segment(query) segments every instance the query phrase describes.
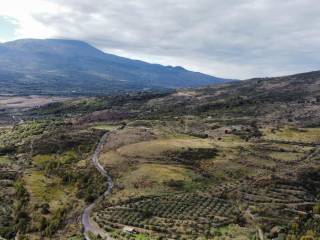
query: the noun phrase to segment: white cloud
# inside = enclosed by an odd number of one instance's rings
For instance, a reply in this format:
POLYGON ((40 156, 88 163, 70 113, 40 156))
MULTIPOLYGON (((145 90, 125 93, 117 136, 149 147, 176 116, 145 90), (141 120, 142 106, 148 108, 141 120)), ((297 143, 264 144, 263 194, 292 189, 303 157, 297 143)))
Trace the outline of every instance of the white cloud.
MULTIPOLYGON (((53 12, 57 12, 62 9, 62 7, 47 1, 39 0, 30 0, 26 1, 14 0, 2 0, 0 7, 0 15, 8 17, 15 20, 17 24, 15 31, 16 38, 30 38, 28 37, 37 38, 42 38, 51 37, 58 33, 51 28, 46 26, 42 23, 36 20, 34 16, 41 14, 45 15, 53 12)), ((11 40, 10 38, 5 40, 11 40)))
POLYGON ((124 1, 104 0, 30 0, 26 1, 16 0, 1 0, 0 14, 15 18, 19 23, 17 30, 17 37, 37 37, 41 38, 52 37, 73 38, 87 41, 96 46, 109 52, 116 53, 126 56, 164 64, 181 65, 197 70, 224 77, 233 78, 245 78, 259 76, 266 76, 293 73, 319 69, 320 63, 319 53, 320 49, 320 5, 317 0, 190 0, 128 0, 124 1))

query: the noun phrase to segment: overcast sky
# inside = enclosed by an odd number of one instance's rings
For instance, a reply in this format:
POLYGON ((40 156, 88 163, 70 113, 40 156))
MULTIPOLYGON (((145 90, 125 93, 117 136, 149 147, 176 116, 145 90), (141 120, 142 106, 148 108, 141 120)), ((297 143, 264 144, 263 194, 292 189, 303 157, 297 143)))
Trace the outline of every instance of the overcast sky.
POLYGON ((23 38, 66 38, 84 40, 105 51, 132 58, 169 65, 181 65, 189 69, 203 72, 222 77, 243 79, 259 76, 274 76, 320 69, 320 5, 319 0, 24 0, 0 0, 0 42, 23 38))

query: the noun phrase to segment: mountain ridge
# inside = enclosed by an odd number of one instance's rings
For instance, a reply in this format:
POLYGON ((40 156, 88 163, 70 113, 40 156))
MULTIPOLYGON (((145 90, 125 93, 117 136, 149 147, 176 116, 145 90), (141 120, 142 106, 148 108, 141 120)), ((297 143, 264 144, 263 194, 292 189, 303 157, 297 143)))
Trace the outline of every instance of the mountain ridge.
POLYGON ((164 66, 159 64, 151 64, 138 60, 134 60, 106 53, 96 48, 85 42, 77 40, 51 39, 22 39, 0 44, 0 85, 6 92, 19 93, 19 87, 22 86, 28 89, 27 94, 66 94, 70 93, 89 94, 106 94, 119 91, 127 91, 149 89, 169 89, 189 87, 196 87, 218 83, 224 83, 232 80, 213 77, 202 73, 189 71, 181 67, 164 66))

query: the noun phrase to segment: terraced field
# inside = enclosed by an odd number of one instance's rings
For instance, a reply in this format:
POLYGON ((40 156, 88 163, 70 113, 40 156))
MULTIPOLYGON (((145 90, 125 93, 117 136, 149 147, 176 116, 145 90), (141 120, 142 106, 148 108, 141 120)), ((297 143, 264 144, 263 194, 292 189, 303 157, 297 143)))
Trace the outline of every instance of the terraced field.
MULTIPOLYGON (((261 137, 247 139, 243 132, 243 127, 235 126, 231 128, 215 128, 210 133, 212 137, 202 135, 198 136, 181 128, 175 128, 176 122, 143 121, 125 125, 113 124, 90 124, 83 129, 64 133, 64 122, 55 122, 49 125, 47 121, 26 123, 13 129, 3 129, 3 134, 0 139, 2 152, 0 159, 2 192, 0 197, 1 201, 1 234, 9 238, 17 226, 25 232, 41 227, 40 236, 53 236, 67 232, 70 237, 81 230, 76 216, 82 212, 83 207, 101 195, 105 190, 105 184, 97 185, 106 181, 92 166, 88 167, 89 145, 94 146, 94 136, 99 139, 101 129, 110 130, 99 160, 112 177, 115 184, 112 194, 98 204, 91 215, 91 220, 115 239, 195 239, 201 237, 205 239, 233 239, 235 232, 239 239, 262 238, 273 238, 285 233, 302 236, 306 234, 303 230, 292 230, 291 225, 303 226, 300 219, 311 215, 313 220, 318 215, 312 214, 319 201, 320 186, 320 177, 317 173, 320 159, 316 134, 318 130, 285 127, 276 129, 263 128, 256 130, 262 133, 261 137), (23 214, 22 222, 15 223, 15 214, 23 214), (13 155, 9 145, 14 145, 20 155, 13 155), (132 227, 135 233, 125 232, 125 227, 132 227), (14 201, 18 193, 20 201, 14 201), (64 222, 71 222, 64 227, 64 222)), ((29 239, 38 239, 39 233, 28 233, 29 239)), ((91 239, 96 238, 90 233, 91 239)))
MULTIPOLYGON (((153 128, 148 130, 154 133, 151 140, 145 141, 143 136, 135 138, 134 142, 106 146, 101 160, 104 165, 114 176, 116 185, 113 195, 100 205, 93 218, 100 227, 111 233, 117 238, 124 239, 137 236, 123 232, 122 228, 129 226, 133 227, 137 232, 150 238, 181 239, 190 239, 202 236, 209 239, 220 236, 228 236, 228 227, 233 224, 243 230, 243 235, 273 237, 270 233, 275 226, 287 226, 295 220, 297 216, 303 216, 309 213, 312 208, 319 200, 315 190, 310 189, 310 185, 315 186, 320 179, 314 179, 303 185, 302 177, 298 174, 308 161, 308 167, 316 166, 318 145, 312 131, 303 132, 310 135, 309 141, 299 141, 300 135, 289 134, 287 129, 276 132, 264 131, 264 136, 256 140, 246 141, 234 135, 229 133, 217 140, 178 135, 169 137, 157 129, 153 128), (289 170, 295 169, 295 173, 289 170)), ((139 127, 131 127, 112 134, 119 137, 127 132, 142 132, 139 127)), ((299 133, 303 130, 290 130, 299 133)))
POLYGON ((180 194, 172 196, 150 197, 139 199, 132 199, 115 206, 109 207, 102 211, 98 212, 94 218, 102 228, 107 225, 116 228, 121 228, 127 225, 136 227, 143 232, 150 233, 154 232, 161 233, 160 236, 171 239, 182 238, 188 239, 192 236, 204 236, 209 237, 213 235, 214 228, 235 222, 239 213, 237 208, 227 201, 222 199, 209 197, 193 194, 180 194))

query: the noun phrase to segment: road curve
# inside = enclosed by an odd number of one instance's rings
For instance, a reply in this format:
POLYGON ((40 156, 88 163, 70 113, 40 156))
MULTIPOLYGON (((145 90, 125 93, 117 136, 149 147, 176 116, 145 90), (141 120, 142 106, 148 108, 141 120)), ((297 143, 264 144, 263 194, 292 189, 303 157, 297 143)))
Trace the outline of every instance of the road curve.
POLYGON ((111 192, 113 188, 113 181, 111 177, 105 170, 101 164, 99 162, 99 156, 101 152, 106 141, 108 134, 109 133, 105 133, 100 140, 99 144, 96 148, 91 160, 92 163, 99 172, 102 175, 107 178, 107 188, 106 192, 97 199, 91 204, 84 209, 81 219, 83 225, 84 231, 84 236, 86 240, 91 240, 88 233, 91 232, 96 235, 100 235, 101 236, 105 239, 110 240, 112 239, 106 232, 101 229, 91 220, 90 216, 92 211, 95 207, 99 201, 101 201, 104 197, 109 195, 111 192))

